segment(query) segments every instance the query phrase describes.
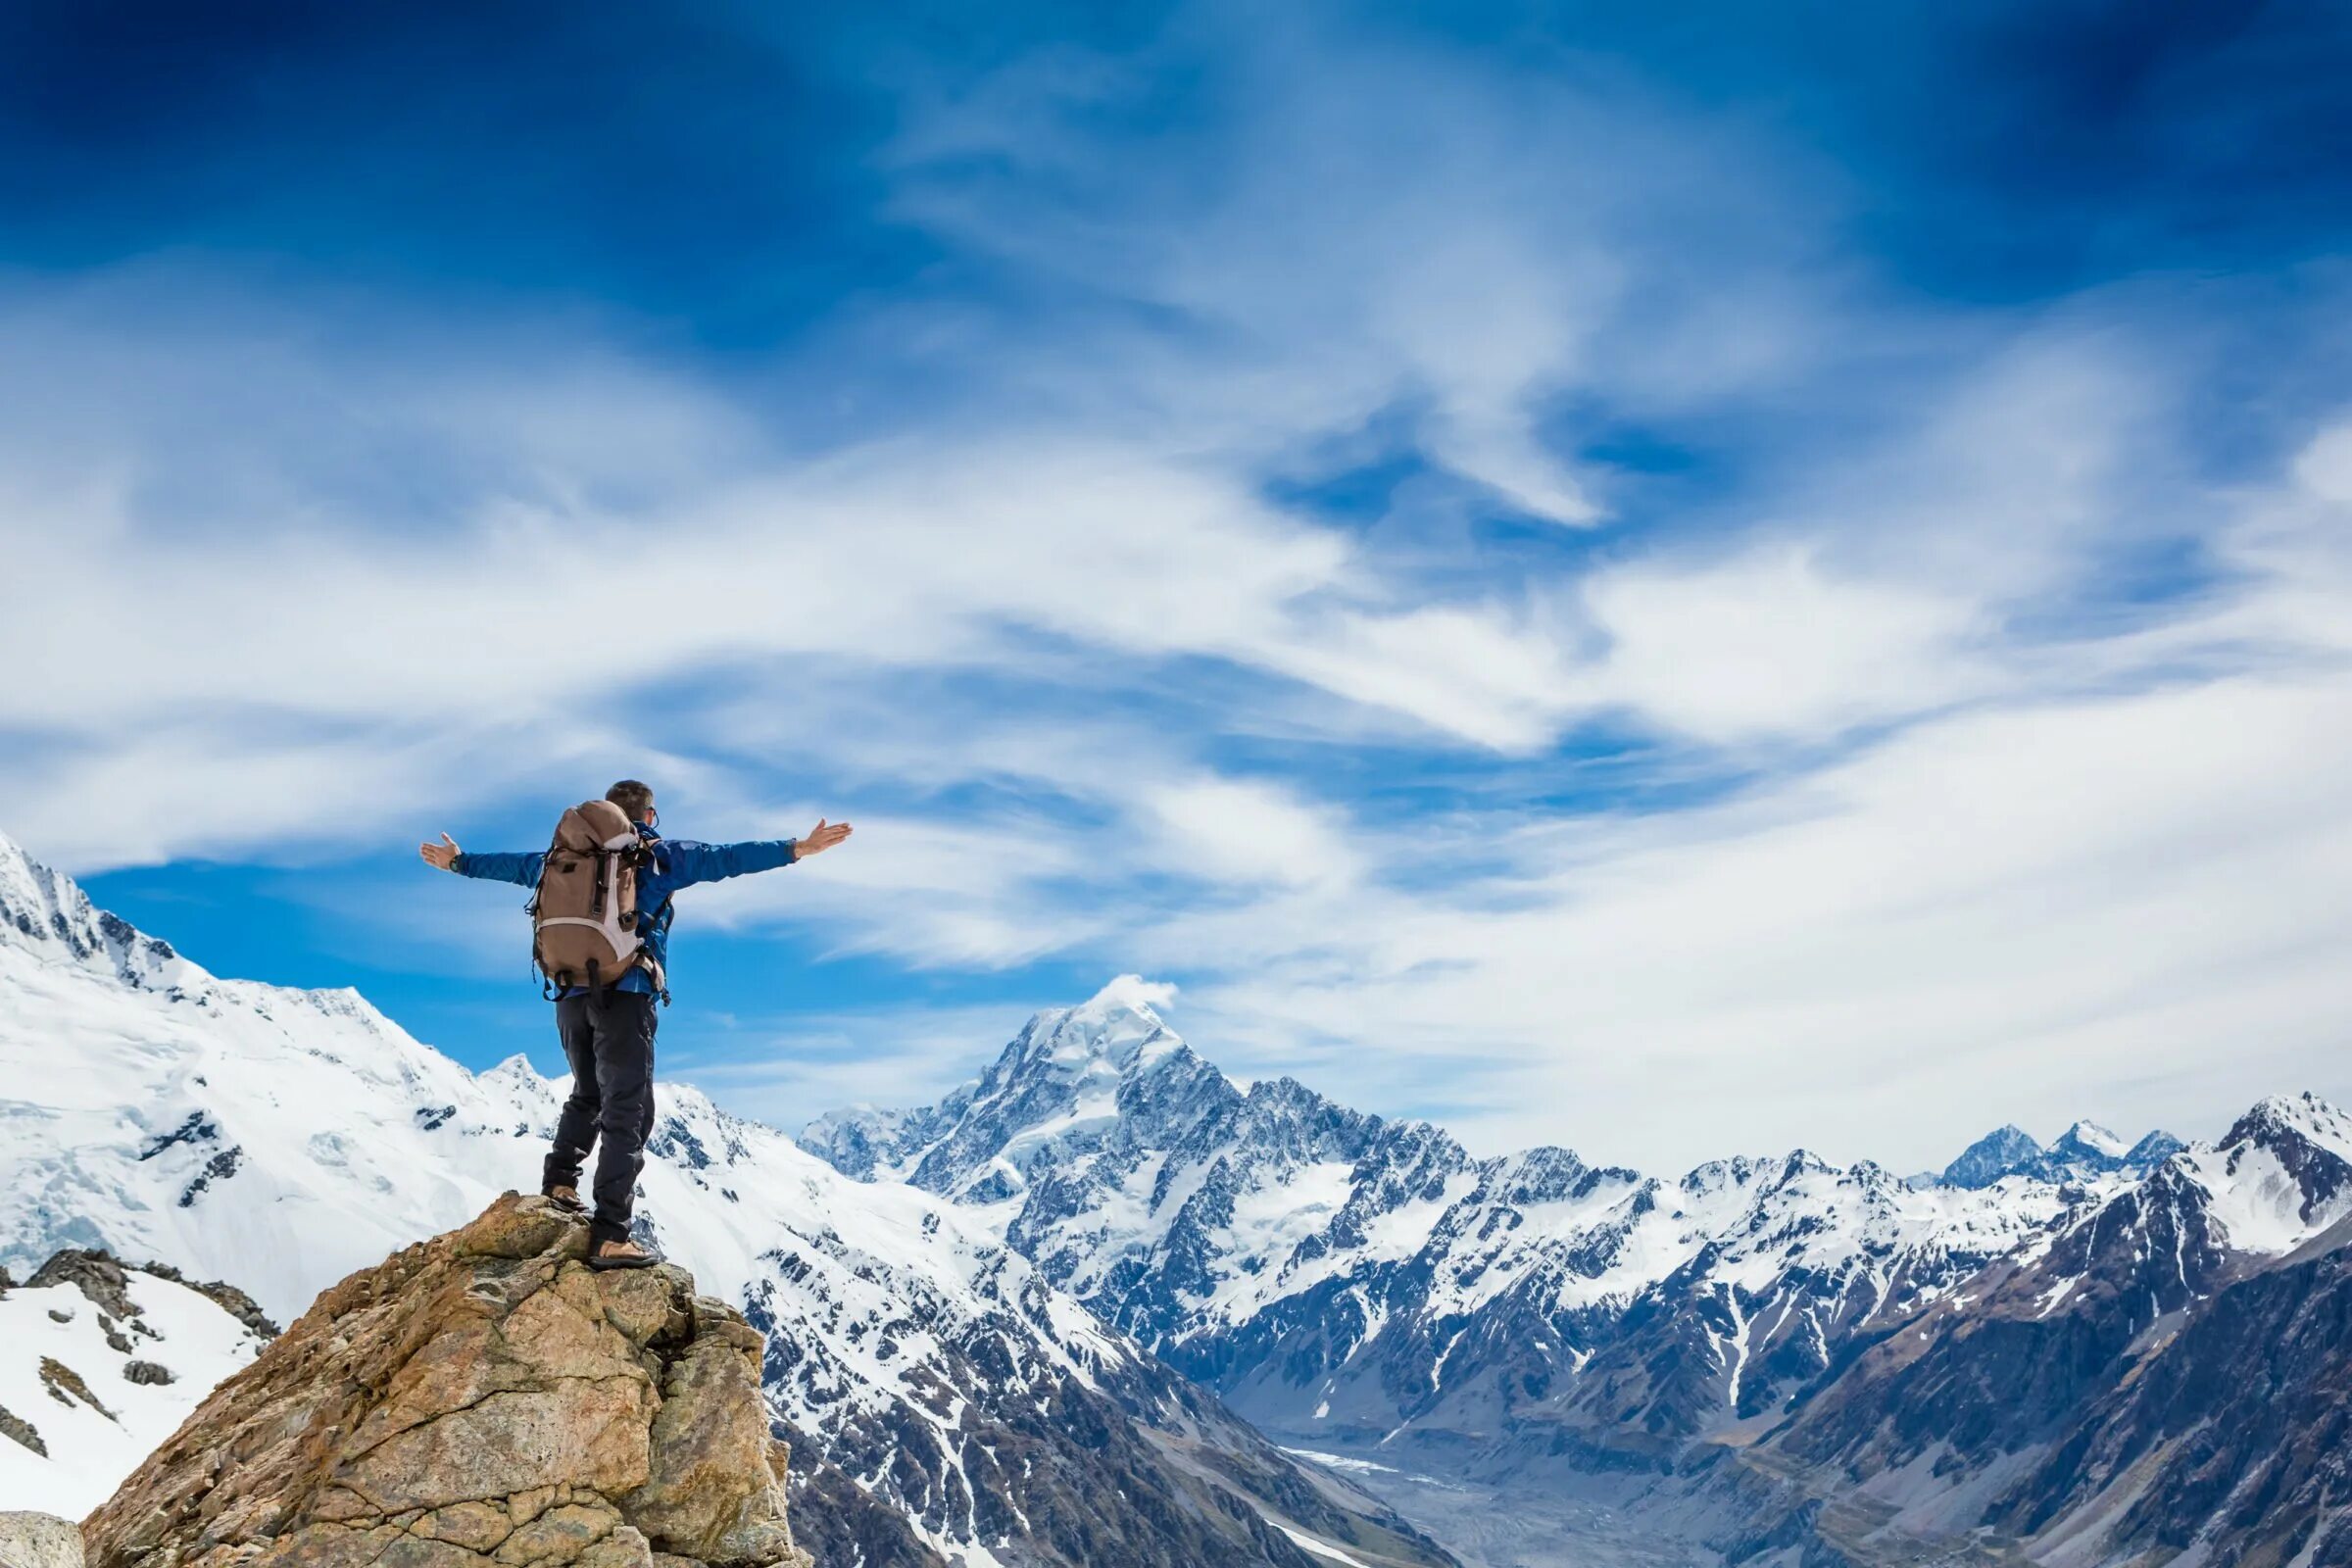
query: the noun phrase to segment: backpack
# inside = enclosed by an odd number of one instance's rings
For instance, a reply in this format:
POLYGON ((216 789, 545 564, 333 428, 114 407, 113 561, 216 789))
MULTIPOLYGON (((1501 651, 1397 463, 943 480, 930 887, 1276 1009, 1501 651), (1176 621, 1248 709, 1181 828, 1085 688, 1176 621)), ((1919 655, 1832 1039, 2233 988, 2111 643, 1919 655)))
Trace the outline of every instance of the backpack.
POLYGON ((664 977, 638 936, 638 876, 653 860, 653 851, 618 805, 597 799, 567 809, 560 820, 529 907, 535 925, 534 962, 546 985, 558 989, 580 986, 597 991, 611 986, 632 967, 646 967, 658 993, 664 988, 664 977))

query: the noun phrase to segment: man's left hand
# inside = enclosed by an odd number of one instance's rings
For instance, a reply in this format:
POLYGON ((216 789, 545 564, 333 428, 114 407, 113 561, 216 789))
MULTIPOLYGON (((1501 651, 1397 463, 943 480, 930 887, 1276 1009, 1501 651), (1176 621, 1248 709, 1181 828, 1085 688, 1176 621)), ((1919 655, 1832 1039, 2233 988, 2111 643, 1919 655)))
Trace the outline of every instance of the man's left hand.
POLYGON ((805 858, 840 844, 851 835, 853 828, 848 822, 834 823, 822 819, 806 835, 795 841, 795 858, 805 858))

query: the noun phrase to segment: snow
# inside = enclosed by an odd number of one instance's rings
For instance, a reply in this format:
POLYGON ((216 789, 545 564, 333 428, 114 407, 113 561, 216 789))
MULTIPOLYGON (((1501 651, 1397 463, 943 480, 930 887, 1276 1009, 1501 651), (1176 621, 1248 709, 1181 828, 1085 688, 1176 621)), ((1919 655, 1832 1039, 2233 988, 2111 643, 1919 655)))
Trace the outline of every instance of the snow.
POLYGON ((1346 1565, 1349 1568, 1372 1568, 1365 1561, 1336 1546, 1275 1520, 1276 1528, 1296 1544, 1309 1553, 1346 1565))
POLYGON ((0 1511, 26 1509, 79 1517, 107 1499, 122 1477, 172 1433, 220 1381, 254 1358, 262 1344, 245 1326, 206 1297, 175 1283, 133 1271, 125 1290, 136 1319, 116 1325, 133 1344, 127 1355, 109 1345, 100 1308, 75 1287, 14 1288, 0 1301, 0 1406, 30 1423, 48 1449, 46 1456, 0 1437, 0 1511), (62 1398, 41 1376, 46 1361, 76 1374, 103 1409, 94 1409, 66 1391, 62 1398), (174 1377, 168 1385, 132 1384, 123 1371, 133 1358, 165 1366, 174 1377))
POLYGON ((1011 1568, 1007 1563, 986 1547, 976 1543, 956 1540, 943 1533, 927 1529, 918 1522, 913 1525, 913 1534, 947 1562, 959 1568, 1011 1568))
POLYGON ((2046 1291, 2036 1303, 2036 1317, 2047 1317, 2060 1308, 2081 1285, 2081 1276, 2068 1276, 2061 1279, 2046 1291))
POLYGON ((2272 1149, 2257 1144, 2233 1146, 2229 1150, 2193 1152, 2185 1157, 2196 1181, 2209 1193, 2209 1209, 2234 1250, 2276 1257, 2291 1251, 2352 1211, 2352 1188, 2305 1215, 2306 1196, 2300 1183, 2272 1149))
POLYGON ((1292 1447, 1284 1451, 1306 1458, 1329 1469, 1369 1473, 1398 1473, 1395 1467, 1352 1456, 1335 1454, 1309 1449, 1292 1447))
POLYGON ((2087 1120, 2078 1120, 2062 1136, 2062 1141, 2071 1141, 2109 1158, 2121 1158, 2132 1147, 2130 1142, 2102 1126, 2087 1120))
POLYGON ((1228 1320, 1241 1320, 1266 1301, 1294 1294, 1343 1265, 1345 1259, 1327 1259, 1323 1266, 1295 1270, 1285 1266, 1302 1242, 1326 1229, 1352 1194, 1352 1167, 1346 1162, 1322 1161, 1282 1172, 1278 1178, 1236 1194, 1233 1217, 1219 1238, 1229 1271, 1210 1300, 1213 1312, 1228 1320))
POLYGON ((1100 1075, 1092 1075, 1085 1092, 1068 1111, 1025 1129, 1004 1145, 991 1168, 1001 1170, 1017 1184, 1026 1181, 1021 1168, 1027 1156, 1068 1135, 1106 1127, 1118 1121, 1115 1077, 1104 1083, 1100 1075))

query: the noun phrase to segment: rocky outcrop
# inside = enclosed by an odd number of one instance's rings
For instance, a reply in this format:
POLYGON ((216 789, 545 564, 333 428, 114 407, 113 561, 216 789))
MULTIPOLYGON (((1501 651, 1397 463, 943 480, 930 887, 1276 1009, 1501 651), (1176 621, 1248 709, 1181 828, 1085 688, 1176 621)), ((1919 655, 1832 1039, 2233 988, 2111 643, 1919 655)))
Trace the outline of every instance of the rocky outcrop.
POLYGON ((78 1530, 72 1521, 37 1512, 0 1511, 0 1559, 17 1568, 83 1568, 83 1545, 78 1530))
POLYGON ((102 1250, 67 1249, 54 1253, 25 1283, 28 1290, 69 1284, 81 1292, 94 1305, 122 1320, 138 1315, 128 1297, 126 1272, 121 1261, 102 1250))
POLYGON ((65 1249, 53 1253, 25 1283, 26 1290, 68 1285, 77 1290, 102 1312, 135 1325, 140 1313, 128 1295, 130 1273, 142 1273, 182 1285, 211 1300, 262 1340, 274 1338, 280 1331, 247 1293, 223 1282, 191 1280, 178 1269, 163 1264, 127 1265, 107 1250, 95 1249, 65 1249))
POLYGON ((258 1337, 266 1340, 275 1338, 281 1331, 250 1295, 235 1286, 218 1281, 202 1281, 189 1278, 176 1268, 158 1262, 150 1262, 140 1267, 142 1272, 182 1285, 213 1301, 258 1337))
POLYGON ((4 1406, 0 1406, 0 1437, 11 1440, 38 1456, 47 1457, 49 1450, 38 1430, 24 1418, 16 1415, 4 1406))
POLYGON ((763 1340, 734 1309, 702 1296, 679 1268, 598 1274, 585 1267, 586 1226, 538 1199, 507 1195, 466 1227, 410 1249, 334 1286, 254 1363, 221 1385, 84 1525, 91 1568, 808 1568, 785 1522, 782 1445, 773 1444, 759 1385, 763 1340))

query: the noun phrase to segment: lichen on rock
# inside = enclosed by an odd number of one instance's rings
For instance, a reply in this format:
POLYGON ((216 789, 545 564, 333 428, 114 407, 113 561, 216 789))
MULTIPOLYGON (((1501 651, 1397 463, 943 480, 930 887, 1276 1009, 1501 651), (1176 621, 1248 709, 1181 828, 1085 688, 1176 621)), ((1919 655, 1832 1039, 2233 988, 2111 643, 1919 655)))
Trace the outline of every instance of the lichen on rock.
POLYGON ((73 1522, 38 1512, 9 1511, 0 1513, 0 1558, 18 1568, 83 1568, 83 1544, 73 1522))
POLYGON ((809 1563, 793 1545, 759 1382, 762 1340, 730 1306, 695 1293, 692 1278, 676 1267, 598 1274, 585 1267, 586 1225, 540 1200, 508 1194, 467 1226, 408 1250, 332 1287, 250 1366, 221 1385, 85 1524, 90 1568, 649 1568, 758 1567, 809 1563))

